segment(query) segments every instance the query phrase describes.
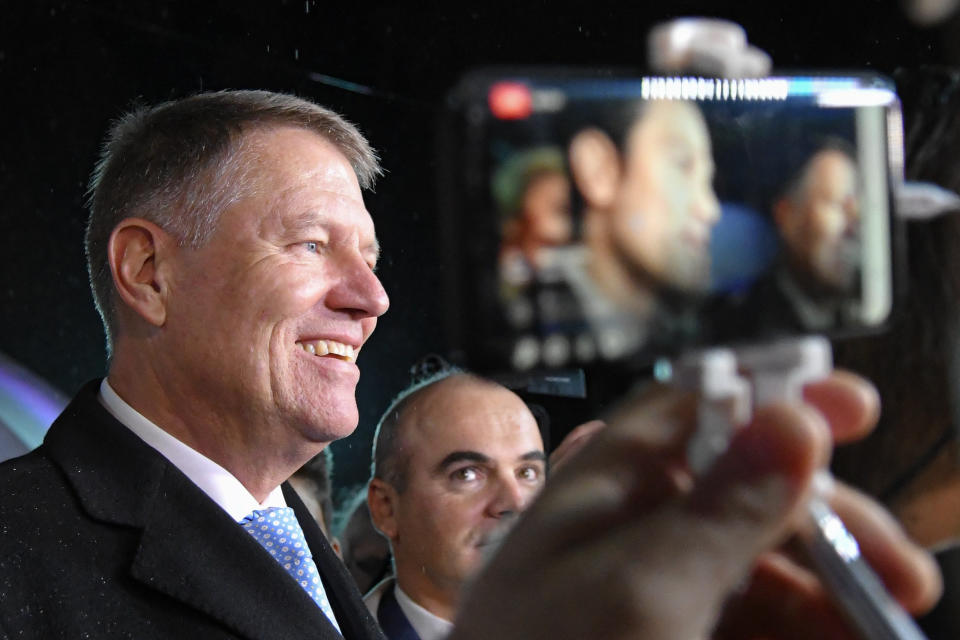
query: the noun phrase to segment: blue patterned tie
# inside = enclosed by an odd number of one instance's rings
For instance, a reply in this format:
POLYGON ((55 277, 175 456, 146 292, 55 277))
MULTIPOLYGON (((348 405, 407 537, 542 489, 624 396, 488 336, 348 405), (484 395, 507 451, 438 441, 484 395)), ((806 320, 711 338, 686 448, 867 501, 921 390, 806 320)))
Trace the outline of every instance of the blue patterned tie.
POLYGON ((264 510, 256 510, 240 522, 244 529, 267 550, 312 598, 335 627, 340 630, 310 551, 293 510, 288 507, 272 507, 264 510))

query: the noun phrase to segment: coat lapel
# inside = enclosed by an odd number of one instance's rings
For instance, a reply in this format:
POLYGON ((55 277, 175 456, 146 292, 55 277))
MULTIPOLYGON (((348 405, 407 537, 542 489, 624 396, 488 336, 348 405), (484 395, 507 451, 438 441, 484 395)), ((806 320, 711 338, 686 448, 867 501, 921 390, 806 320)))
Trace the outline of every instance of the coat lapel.
POLYGON ((171 468, 154 503, 154 509, 144 528, 140 546, 131 568, 131 575, 145 584, 208 614, 244 635, 253 638, 337 638, 338 634, 314 602, 267 552, 223 511, 212 502, 176 470, 171 468))
MULTIPOLYGON (((142 528, 140 543, 130 567, 130 575, 144 585, 207 614, 244 637, 269 639, 312 638, 341 638, 319 608, 271 556, 232 519, 170 463, 112 417, 96 399, 98 383, 92 383, 83 390, 49 431, 44 444, 69 478, 89 514, 107 525, 142 528)), ((344 607, 342 589, 335 588, 337 606, 344 607)), ((319 569, 327 584, 327 562, 319 569)), ((343 611, 349 617, 349 605, 343 611)))
POLYGON ((335 553, 321 530, 306 507, 289 484, 284 483, 283 488, 285 501, 294 511, 303 531, 319 572, 323 579, 325 589, 341 628, 346 638, 385 640, 378 624, 363 602, 362 596, 342 561, 335 553))

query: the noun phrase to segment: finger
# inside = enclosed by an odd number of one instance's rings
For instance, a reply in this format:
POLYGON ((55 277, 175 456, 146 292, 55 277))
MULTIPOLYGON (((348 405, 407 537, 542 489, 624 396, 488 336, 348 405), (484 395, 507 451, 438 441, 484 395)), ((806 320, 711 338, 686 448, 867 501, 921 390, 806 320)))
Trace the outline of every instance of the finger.
POLYGON ((758 411, 753 421, 735 435, 730 447, 705 476, 697 481, 689 494, 682 495, 610 536, 606 551, 593 549, 594 557, 618 558, 618 564, 639 574, 634 594, 654 620, 662 621, 667 627, 685 631, 672 637, 695 637, 715 624, 723 602, 750 571, 757 556, 782 540, 791 530, 791 524, 806 501, 815 470, 823 464, 829 452, 829 432, 821 415, 806 406, 773 405, 758 411))
POLYGON ((748 583, 741 592, 727 602, 721 621, 714 633, 714 640, 738 640, 744 638, 775 638, 779 640, 806 640, 812 637, 827 640, 856 638, 843 617, 833 605, 831 598, 815 575, 778 551, 761 554, 755 565, 748 583))
MULTIPOLYGON (((815 471, 823 466, 829 458, 830 438, 827 426, 820 414, 805 405, 776 404, 759 409, 750 424, 735 435, 729 449, 697 484, 689 499, 689 506, 698 516, 699 527, 706 529, 718 528, 728 539, 724 542, 734 548, 742 547, 737 538, 739 529, 750 529, 758 524, 772 526, 766 536, 782 538, 786 535, 793 514, 804 504, 815 471)), ((769 546, 770 541, 753 532, 749 536, 760 547, 769 546)))
POLYGON ((596 433, 605 427, 606 423, 601 420, 591 420, 574 428, 571 432, 567 434, 561 442, 550 455, 550 467, 553 472, 576 452, 580 450, 596 433))
POLYGON ((564 485, 569 477, 578 477, 582 473, 602 473, 623 468, 636 470, 636 457, 657 456, 674 459, 681 458, 685 450, 685 443, 696 428, 697 398, 694 393, 663 387, 657 387, 640 395, 628 398, 620 403, 606 422, 610 426, 595 431, 589 439, 581 445, 581 452, 571 458, 551 480, 554 485, 564 485))
POLYGON ((915 614, 926 612, 936 603, 942 591, 942 579, 936 563, 929 553, 909 539, 897 521, 880 505, 860 492, 839 483, 834 487, 829 502, 858 542, 862 554, 883 582, 892 596, 909 612, 915 614))
MULTIPOLYGON (((703 637, 714 626, 723 601, 751 567, 756 556, 782 538, 808 491, 814 470, 826 459, 830 438, 824 419, 810 407, 777 405, 760 410, 754 420, 735 436, 730 447, 703 479, 691 487, 656 487, 671 475, 668 461, 683 460, 686 441, 696 422, 696 396, 670 392, 639 406, 628 406, 553 478, 478 579, 492 593, 504 594, 490 586, 536 584, 553 615, 544 621, 545 637, 624 637, 674 638, 703 637), (572 618, 560 614, 572 609, 583 613, 572 618), (560 576, 579 576, 571 585, 560 576), (582 620, 583 632, 575 636, 577 622, 582 620)), ((498 617, 507 620, 530 613, 507 599, 497 599, 498 617)), ((460 612, 465 620, 482 609, 468 606, 460 612)))
POLYGON ((804 389, 804 399, 815 407, 823 414, 829 425, 835 442, 842 443, 858 440, 868 434, 876 424, 880 410, 879 394, 869 381, 851 372, 836 370, 827 379, 806 385, 804 389))
POLYGON ((691 483, 685 467, 685 442, 696 426, 696 397, 691 393, 660 389, 653 393, 645 393, 643 399, 631 399, 619 407, 608 427, 596 430, 576 455, 569 458, 551 478, 538 499, 524 515, 513 533, 514 537, 523 535, 525 519, 537 519, 540 526, 556 532, 547 539, 536 541, 538 553, 548 553, 596 536, 600 530, 617 526, 675 496, 691 483))
MULTIPOLYGON (((716 638, 768 637, 789 640, 796 637, 840 638, 855 637, 843 615, 837 608, 832 595, 825 590, 821 582, 799 559, 806 558, 806 553, 795 539, 780 552, 765 554, 756 564, 747 588, 728 604, 716 638), (798 629, 803 631, 799 636, 793 632, 798 629)), ((940 595, 941 583, 936 565, 926 552, 908 540, 897 522, 879 505, 853 489, 838 484, 832 492, 831 503, 858 541, 863 557, 872 566, 891 594, 909 612, 915 614, 928 610, 940 595)))
MULTIPOLYGON (((829 428, 821 414, 812 408, 802 405, 772 405, 758 410, 751 424, 736 435, 728 451, 698 484, 691 495, 690 504, 698 518, 691 528, 707 561, 714 564, 714 576, 728 576, 724 593, 730 593, 756 565, 756 559, 789 535, 808 498, 815 471, 827 461, 831 447, 829 428)), ((750 589, 734 600, 740 603, 724 616, 721 637, 791 637, 781 633, 785 626, 817 612, 818 619, 806 618, 806 627, 789 626, 817 631, 805 637, 830 638, 846 629, 824 602, 816 580, 800 568, 795 571, 755 571, 750 589)))

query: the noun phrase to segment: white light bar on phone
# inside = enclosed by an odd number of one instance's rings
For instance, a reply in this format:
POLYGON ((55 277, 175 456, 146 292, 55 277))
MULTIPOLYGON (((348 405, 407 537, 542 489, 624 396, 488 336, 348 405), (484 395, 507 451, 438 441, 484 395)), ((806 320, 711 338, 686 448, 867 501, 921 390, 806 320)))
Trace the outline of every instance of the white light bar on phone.
POLYGON ((854 78, 813 77, 726 79, 695 77, 643 77, 641 81, 641 98, 648 99, 717 101, 734 100, 757 101, 784 100, 789 96, 809 96, 815 98, 819 106, 830 107, 863 107, 888 105, 897 98, 892 88, 863 86, 859 80, 854 78))
POLYGON ((755 100, 759 101, 784 100, 789 93, 790 83, 788 79, 780 78, 740 79, 724 79, 689 77, 644 77, 641 81, 641 98, 646 99, 689 100, 755 100))
POLYGON ((892 90, 884 88, 858 88, 854 89, 842 89, 825 91, 817 95, 817 105, 824 107, 881 107, 889 105, 897 99, 896 95, 892 90))

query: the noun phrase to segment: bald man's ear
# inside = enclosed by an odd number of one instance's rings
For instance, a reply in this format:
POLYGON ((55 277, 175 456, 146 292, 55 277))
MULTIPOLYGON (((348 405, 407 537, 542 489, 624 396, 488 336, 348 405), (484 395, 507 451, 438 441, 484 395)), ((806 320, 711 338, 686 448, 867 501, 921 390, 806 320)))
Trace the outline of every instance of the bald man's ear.
POLYGON ((573 180, 587 205, 594 208, 609 208, 613 203, 621 177, 621 167, 618 149, 611 139, 601 130, 594 128, 588 128, 578 133, 571 142, 569 148, 569 163, 573 180))
POLYGON ((111 234, 108 246, 108 259, 113 279, 119 295, 124 303, 150 324, 159 327, 165 323, 167 295, 169 291, 166 260, 176 243, 172 237, 155 224, 141 218, 128 218, 121 221, 111 234))
POLYGON ((369 482, 367 500, 372 522, 377 529, 392 542, 398 538, 397 516, 397 493, 393 486, 376 477, 369 482))

